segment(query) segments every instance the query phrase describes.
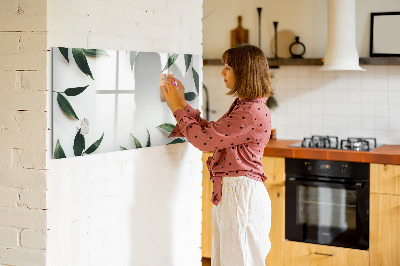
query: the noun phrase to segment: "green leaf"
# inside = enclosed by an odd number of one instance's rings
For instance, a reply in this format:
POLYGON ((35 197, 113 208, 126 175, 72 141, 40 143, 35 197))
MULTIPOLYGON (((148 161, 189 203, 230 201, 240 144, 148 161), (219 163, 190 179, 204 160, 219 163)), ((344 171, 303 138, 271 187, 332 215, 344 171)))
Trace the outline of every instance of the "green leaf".
POLYGON ((109 56, 109 55, 106 50, 98 49, 83 49, 84 53, 88 56, 94 57, 103 56, 109 56))
POLYGON ((80 69, 83 73, 89 76, 94 80, 94 79, 87 61, 86 57, 82 48, 72 48, 72 53, 76 63, 80 69))
POLYGON ((131 135, 134 140, 135 145, 137 149, 140 148, 142 148, 142 146, 138 139, 136 138, 131 134, 131 135))
POLYGON ((59 50, 68 63, 69 63, 68 52, 68 48, 62 47, 58 47, 59 50))
POLYGON ((58 138, 57 141, 54 153, 54 159, 57 159, 66 158, 66 156, 62 147, 58 138))
POLYGON ((183 143, 186 142, 184 139, 178 138, 176 139, 175 139, 169 143, 165 145, 175 144, 179 143, 183 143))
POLYGON ((171 123, 165 123, 160 125, 156 128, 159 128, 168 132, 172 132, 173 128, 174 130, 175 125, 171 123))
POLYGON ((192 66, 193 77, 197 93, 198 95, 199 93, 199 76, 195 69, 192 66))
POLYGON ((128 149, 122 146, 120 146, 121 150, 126 150, 128 149))
POLYGON ((103 133, 100 139, 99 139, 90 146, 84 153, 89 154, 90 154, 97 150, 97 149, 100 145, 103 139, 104 135, 104 133, 103 133))
POLYGON ((75 157, 76 156, 81 156, 85 148, 85 139, 83 135, 81 133, 81 129, 79 129, 75 136, 73 148, 75 157))
POLYGON ((80 87, 70 88, 67 89, 63 92, 68 96, 74 96, 78 95, 84 91, 89 85, 88 85, 84 87, 80 87))
POLYGON ((150 137, 150 133, 149 133, 148 129, 146 129, 148 134, 148 137, 146 147, 150 147, 151 145, 150 137))
POLYGON ((172 66, 173 64, 176 60, 178 56, 178 54, 172 54, 168 59, 168 60, 164 68, 161 72, 162 72, 172 66))
POLYGON ((73 108, 65 96, 64 96, 60 93, 58 93, 57 100, 58 103, 63 112, 67 115, 75 119, 79 120, 79 119, 75 112, 73 108))
POLYGON ((137 54, 137 52, 135 51, 130 51, 130 62, 131 70, 133 70, 133 68, 137 54))
POLYGON ((198 95, 193 92, 187 92, 189 93, 185 93, 184 96, 186 101, 191 101, 195 99, 198 95))
POLYGON ((186 67, 186 73, 188 70, 191 62, 192 56, 191 54, 184 54, 185 63, 186 67))

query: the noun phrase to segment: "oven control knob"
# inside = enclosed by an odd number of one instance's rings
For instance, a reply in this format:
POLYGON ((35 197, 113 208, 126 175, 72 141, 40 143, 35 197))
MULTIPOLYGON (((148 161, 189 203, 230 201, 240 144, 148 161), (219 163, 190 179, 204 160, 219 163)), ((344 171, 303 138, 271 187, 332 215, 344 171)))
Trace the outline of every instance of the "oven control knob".
POLYGON ((347 164, 342 164, 340 171, 341 174, 344 174, 345 173, 347 168, 347 164))
POLYGON ((305 162, 305 166, 307 171, 311 171, 312 169, 311 162, 307 161, 309 162, 305 162))

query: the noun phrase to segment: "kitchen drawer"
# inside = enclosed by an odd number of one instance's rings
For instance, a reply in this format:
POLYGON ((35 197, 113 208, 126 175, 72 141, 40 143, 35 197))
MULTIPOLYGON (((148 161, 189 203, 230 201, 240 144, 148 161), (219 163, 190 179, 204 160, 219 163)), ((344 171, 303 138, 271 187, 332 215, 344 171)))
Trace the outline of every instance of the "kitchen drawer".
POLYGON ((368 251, 345 248, 321 245, 298 242, 285 240, 285 249, 284 253, 285 261, 284 265, 287 266, 335 266, 364 266, 369 265, 369 253, 368 251))
POLYGON ((285 158, 283 157, 279 157, 263 156, 262 160, 261 160, 265 174, 267 175, 267 179, 264 184, 277 185, 284 185, 285 183, 285 158))
POLYGON ((382 164, 376 164, 370 163, 370 189, 371 193, 380 193, 385 194, 400 195, 400 165, 382 164))

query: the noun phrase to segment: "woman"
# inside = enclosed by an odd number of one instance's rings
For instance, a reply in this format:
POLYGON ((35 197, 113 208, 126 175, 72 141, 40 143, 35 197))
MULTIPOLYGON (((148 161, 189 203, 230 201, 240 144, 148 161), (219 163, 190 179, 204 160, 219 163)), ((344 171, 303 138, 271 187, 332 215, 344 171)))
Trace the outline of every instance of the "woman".
POLYGON ((270 111, 266 105, 266 100, 272 93, 268 64, 266 58, 260 49, 251 45, 243 45, 226 50, 222 56, 222 61, 225 65, 221 72, 225 85, 229 90, 228 95, 232 95, 237 97, 228 111, 217 122, 209 122, 200 117, 200 111, 192 108, 185 102, 183 85, 177 80, 171 78, 162 89, 167 103, 178 123, 172 132, 170 137, 185 136, 191 144, 202 151, 214 151, 214 155, 207 160, 207 164, 213 184, 212 201, 214 205, 212 210, 213 236, 212 265, 232 266, 239 265, 265 265, 265 259, 270 249, 269 235, 271 220, 271 205, 269 196, 263 183, 266 179, 261 162, 264 149, 269 140, 271 127, 270 111))

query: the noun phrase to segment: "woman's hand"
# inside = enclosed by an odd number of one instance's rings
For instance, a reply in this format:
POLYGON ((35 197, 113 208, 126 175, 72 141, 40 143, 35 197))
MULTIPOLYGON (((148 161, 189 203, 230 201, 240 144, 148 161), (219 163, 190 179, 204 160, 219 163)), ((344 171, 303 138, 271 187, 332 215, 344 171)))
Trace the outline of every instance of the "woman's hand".
POLYGON ((184 93, 185 95, 185 90, 184 86, 181 82, 181 81, 174 77, 172 78, 170 78, 170 80, 175 81, 177 85, 179 88, 178 93, 180 104, 183 108, 185 108, 187 103, 185 99, 184 93))
POLYGON ((181 104, 181 97, 179 94, 180 86, 179 88, 175 85, 176 83, 171 78, 167 78, 167 82, 163 85, 165 86, 160 86, 161 89, 164 95, 165 100, 169 108, 171 109, 171 110, 173 114, 176 110, 185 108, 186 107, 181 104))

